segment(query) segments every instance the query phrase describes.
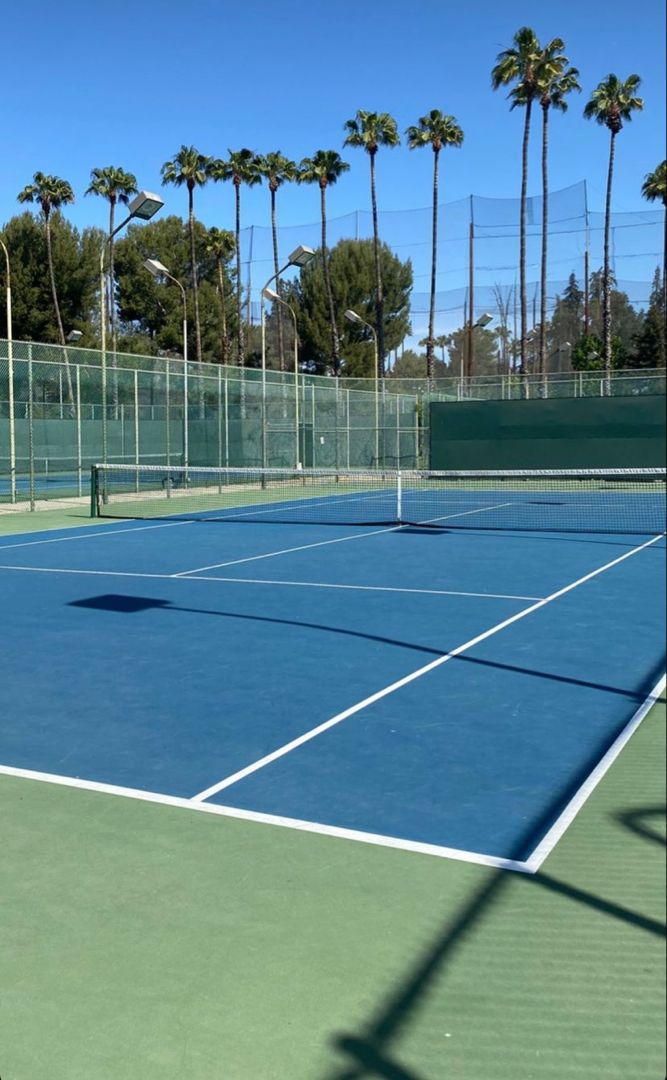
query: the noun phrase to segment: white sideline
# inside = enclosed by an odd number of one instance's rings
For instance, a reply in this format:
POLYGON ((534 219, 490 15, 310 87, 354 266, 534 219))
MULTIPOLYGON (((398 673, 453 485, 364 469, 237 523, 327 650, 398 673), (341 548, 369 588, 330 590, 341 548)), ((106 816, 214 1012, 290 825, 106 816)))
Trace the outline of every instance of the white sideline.
POLYGON ((562 588, 506 619, 447 653, 394 682, 320 724, 245 767, 215 783, 192 797, 194 801, 203 801, 272 763, 350 717, 467 651, 471 648, 557 599, 657 542, 662 536, 656 536, 562 588))
POLYGON ((526 861, 526 868, 533 873, 537 872, 575 818, 652 707, 661 698, 667 684, 667 678, 664 674, 644 701, 636 711, 596 766, 586 779, 526 861))
POLYGON ((37 573, 44 573, 166 580, 177 580, 187 582, 219 582, 245 584, 348 590, 443 596, 455 596, 490 599, 525 600, 536 600, 540 597, 509 594, 501 594, 454 590, 445 590, 382 586, 375 586, 335 583, 293 581, 272 579, 252 579, 207 575, 193 577, 167 574, 102 570, 11 565, 0 564, 0 570, 10 570, 37 573))

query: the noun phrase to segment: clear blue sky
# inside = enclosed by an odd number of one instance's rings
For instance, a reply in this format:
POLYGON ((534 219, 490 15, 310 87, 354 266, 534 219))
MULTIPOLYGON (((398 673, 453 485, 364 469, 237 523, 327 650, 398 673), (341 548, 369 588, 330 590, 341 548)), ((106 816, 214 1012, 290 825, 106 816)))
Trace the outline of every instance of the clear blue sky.
MULTIPOLYGON (((78 199, 67 215, 79 226, 106 223, 103 201, 83 195, 92 167, 114 164, 135 173, 141 187, 160 191, 160 167, 184 142, 216 157, 245 145, 259 152, 279 149, 297 160, 319 148, 337 148, 353 167, 330 194, 331 216, 369 207, 367 160, 360 151, 342 150, 343 124, 359 108, 392 112, 402 131, 433 106, 455 115, 465 131, 464 147, 445 154, 442 197, 445 202, 468 194, 507 197, 518 195, 521 112, 510 113, 503 92, 491 92, 489 75, 496 56, 522 24, 532 25, 541 39, 563 36, 570 59, 580 70, 584 92, 552 124, 551 188, 556 189, 587 178, 591 208, 603 208, 608 133, 580 117, 588 93, 608 72, 641 74, 646 108, 620 136, 614 202, 615 210, 646 209, 639 192, 644 175, 664 157, 665 108, 664 8, 657 0, 568 2, 540 12, 533 2, 479 0, 457 6, 438 0, 337 0, 326 4, 311 0, 240 0, 160 0, 102 5, 89 0, 6 4, 3 16, 3 151, 0 169, 0 222, 20 211, 15 197, 37 169, 69 179, 78 199)), ((398 210, 430 204, 431 155, 400 148, 380 154, 378 184, 381 210, 398 210)), ((280 224, 316 222, 319 212, 317 189, 290 188, 280 194, 280 224)), ((206 224, 233 225, 233 195, 229 185, 212 185, 197 196, 197 214, 206 224)), ((268 193, 258 189, 244 194, 244 225, 268 225, 268 193)), ((539 192, 539 141, 535 130, 530 191, 539 192)), ((185 212, 185 193, 165 188, 169 210, 185 212)))

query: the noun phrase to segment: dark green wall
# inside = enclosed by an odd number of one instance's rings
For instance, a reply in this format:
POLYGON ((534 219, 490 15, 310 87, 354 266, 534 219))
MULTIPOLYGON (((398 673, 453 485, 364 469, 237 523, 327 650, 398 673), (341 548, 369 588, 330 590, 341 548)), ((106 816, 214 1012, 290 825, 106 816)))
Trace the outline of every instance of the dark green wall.
POLYGON ((435 402, 430 405, 430 469, 604 468, 665 466, 665 399, 659 396, 633 397, 501 401, 435 402))

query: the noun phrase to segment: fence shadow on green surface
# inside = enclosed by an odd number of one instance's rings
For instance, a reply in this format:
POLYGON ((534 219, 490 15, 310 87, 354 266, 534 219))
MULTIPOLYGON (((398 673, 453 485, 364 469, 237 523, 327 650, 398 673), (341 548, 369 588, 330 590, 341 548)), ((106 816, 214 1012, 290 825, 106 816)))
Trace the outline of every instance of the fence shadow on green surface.
MULTIPOLYGON (((414 965, 403 981, 382 1003, 375 1016, 356 1033, 341 1032, 332 1037, 331 1046, 347 1059, 347 1063, 328 1073, 321 1080, 434 1080, 433 1076, 418 1072, 400 1061, 400 1050, 394 1051, 393 1046, 409 1025, 415 1022, 418 1011, 425 1006, 427 997, 436 982, 447 978, 447 968, 461 947, 490 918, 497 903, 511 887, 543 889, 614 920, 619 920, 636 930, 661 938, 665 937, 665 926, 658 921, 608 899, 558 879, 542 871, 530 876, 518 875, 505 871, 490 871, 485 882, 464 905, 414 965)), ((652 844, 665 839, 644 826, 644 822, 663 812, 663 807, 649 806, 611 816, 615 823, 632 832, 635 837, 652 844)), ((438 1080, 457 1080, 443 1071, 438 1074, 438 1080)))

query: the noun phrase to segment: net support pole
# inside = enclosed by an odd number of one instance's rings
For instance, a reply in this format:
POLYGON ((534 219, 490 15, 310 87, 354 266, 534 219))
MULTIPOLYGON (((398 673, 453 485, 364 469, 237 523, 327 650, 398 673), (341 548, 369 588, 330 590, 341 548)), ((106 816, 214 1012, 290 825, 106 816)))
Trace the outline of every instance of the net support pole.
POLYGON ((402 473, 399 469, 397 473, 397 479, 396 496, 397 500, 396 507, 396 519, 398 523, 402 523, 402 473))
POLYGON ((98 517, 97 486, 97 471, 95 465, 91 465, 90 493, 90 514, 91 518, 98 517))

